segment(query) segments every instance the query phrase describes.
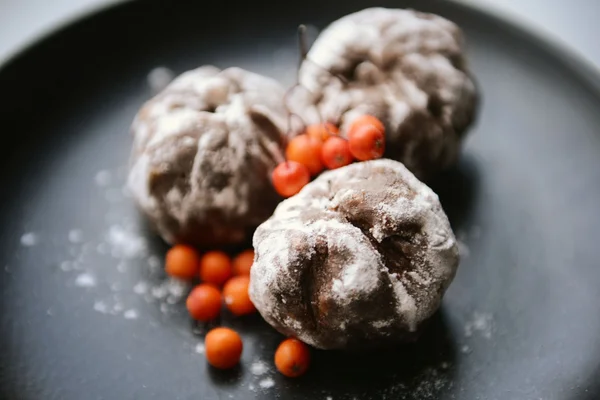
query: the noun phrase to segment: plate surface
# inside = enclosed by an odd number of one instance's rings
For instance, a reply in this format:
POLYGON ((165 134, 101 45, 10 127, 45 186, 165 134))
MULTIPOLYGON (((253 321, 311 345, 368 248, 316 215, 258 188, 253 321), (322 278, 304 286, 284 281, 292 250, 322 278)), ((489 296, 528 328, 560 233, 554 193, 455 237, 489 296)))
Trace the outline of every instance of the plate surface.
POLYGON ((165 246, 148 232, 122 188, 131 140, 127 130, 138 107, 152 95, 145 78, 152 68, 164 65, 179 73, 203 64, 241 67, 291 82, 296 62, 295 27, 302 22, 321 28, 336 18, 373 4, 368 1, 327 2, 310 0, 299 2, 215 2, 215 14, 201 7, 202 2, 133 1, 98 13, 60 31, 22 53, 0 70, 2 157, 0 161, 0 397, 10 399, 328 399, 596 399, 600 397, 600 283, 598 231, 600 224, 600 81, 567 56, 496 17, 447 1, 379 2, 383 6, 410 6, 451 18, 465 29, 472 66, 483 92, 483 108, 476 128, 472 130, 459 166, 434 183, 462 244, 463 262, 439 312, 419 342, 384 354, 343 354, 316 351, 310 373, 300 380, 286 380, 272 370, 272 355, 280 337, 256 316, 243 321, 225 317, 223 323, 240 330, 246 340, 242 366, 231 373, 217 373, 206 367, 201 347, 203 327, 193 327, 184 311, 182 287, 166 284, 160 268, 165 246))

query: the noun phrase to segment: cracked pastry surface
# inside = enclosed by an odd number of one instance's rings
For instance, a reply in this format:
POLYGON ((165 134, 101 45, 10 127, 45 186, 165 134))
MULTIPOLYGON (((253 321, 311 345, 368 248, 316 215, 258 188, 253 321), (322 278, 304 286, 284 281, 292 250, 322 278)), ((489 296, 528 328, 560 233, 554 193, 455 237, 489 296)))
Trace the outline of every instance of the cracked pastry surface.
POLYGON ((281 154, 287 114, 281 100, 285 90, 274 80, 237 68, 219 69, 209 65, 182 74, 141 108, 132 125, 133 143, 128 184, 136 202, 165 241, 171 244, 181 242, 202 246, 235 243, 249 238, 253 229, 269 217, 280 200, 269 180, 270 173, 276 165, 276 153, 281 154))
POLYGON ((300 193, 282 202, 271 218, 258 227, 253 238, 255 259, 251 272, 250 297, 264 319, 285 335, 294 336, 309 344, 322 349, 371 347, 408 338, 438 309, 443 295, 455 275, 459 260, 456 240, 436 194, 398 162, 386 159, 354 164, 324 173, 302 189, 300 193))
POLYGON ((309 123, 316 123, 322 119, 340 124, 344 134, 354 119, 363 114, 372 114, 386 124, 386 157, 401 161, 420 179, 425 179, 450 166, 456 161, 465 132, 474 120, 478 105, 478 97, 475 82, 468 69, 464 53, 462 32, 459 27, 450 21, 436 15, 401 9, 370 8, 346 16, 332 23, 317 38, 299 72, 299 83, 309 91, 298 90, 292 98, 291 107, 309 123))

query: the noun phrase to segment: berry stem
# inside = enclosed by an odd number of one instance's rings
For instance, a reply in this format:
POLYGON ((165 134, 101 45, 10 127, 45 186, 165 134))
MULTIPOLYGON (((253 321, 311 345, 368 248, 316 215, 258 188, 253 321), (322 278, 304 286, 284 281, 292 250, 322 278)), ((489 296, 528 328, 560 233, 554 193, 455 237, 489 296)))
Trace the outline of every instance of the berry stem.
POLYGON ((301 116, 297 114, 292 112, 289 106, 289 101, 291 96, 297 88, 302 88, 310 93, 304 86, 297 82, 296 84, 289 88, 286 92, 283 99, 284 106, 288 114, 288 134, 293 132, 293 128, 292 125, 294 116, 300 121, 301 127, 301 131, 306 128, 306 123, 301 116))
POLYGON ((306 35, 306 27, 304 24, 300 24, 298 28, 298 34, 299 56, 299 60, 298 71, 307 57, 308 51, 308 47, 306 35))

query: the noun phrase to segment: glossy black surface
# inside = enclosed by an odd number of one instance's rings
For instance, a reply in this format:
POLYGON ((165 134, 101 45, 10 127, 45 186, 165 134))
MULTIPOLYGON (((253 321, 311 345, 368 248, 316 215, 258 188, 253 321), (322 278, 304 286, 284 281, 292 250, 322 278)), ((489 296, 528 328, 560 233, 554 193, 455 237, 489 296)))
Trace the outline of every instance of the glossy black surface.
POLYGON ((241 331, 246 343, 241 368, 229 373, 211 371, 195 348, 203 337, 188 320, 182 303, 170 304, 160 293, 161 272, 148 266, 164 255, 165 246, 146 231, 129 199, 121 193, 130 144, 128 126, 141 103, 152 96, 145 77, 154 66, 166 65, 178 73, 202 64, 235 65, 283 79, 293 77, 295 28, 301 22, 321 27, 344 14, 374 4, 368 1, 308 2, 217 2, 215 16, 197 4, 151 1, 127 3, 86 19, 55 34, 15 58, 0 70, 0 131, 3 139, 0 167, 0 397, 11 399, 328 399, 593 399, 600 398, 600 289, 598 230, 600 223, 600 100, 598 78, 566 55, 491 16, 446 1, 377 2, 387 6, 410 6, 444 15, 464 27, 473 69, 483 92, 483 110, 458 167, 434 183, 463 245, 464 261, 440 311, 418 343, 380 354, 356 355, 315 352, 313 367, 305 377, 291 382, 272 371, 258 377, 251 372, 252 362, 270 361, 280 337, 258 318, 235 320, 226 316, 222 322, 241 331), (146 237, 148 254, 133 250, 146 237), (21 244, 32 238, 25 233, 34 232, 38 240, 32 247, 21 244), (148 282, 150 294, 140 294, 139 282, 148 282), (94 287, 82 287, 89 275, 94 277, 94 287))

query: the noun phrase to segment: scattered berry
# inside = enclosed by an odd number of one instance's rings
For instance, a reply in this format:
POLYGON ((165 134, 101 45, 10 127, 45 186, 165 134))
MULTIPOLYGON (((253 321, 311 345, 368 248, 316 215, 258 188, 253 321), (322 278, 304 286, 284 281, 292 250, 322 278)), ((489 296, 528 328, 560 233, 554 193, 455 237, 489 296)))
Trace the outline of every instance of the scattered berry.
POLYGON ((371 115, 363 115, 356 118, 351 124, 348 130, 348 137, 351 137, 352 131, 361 126, 370 125, 374 127, 379 131, 384 134, 385 132, 385 127, 383 123, 376 117, 371 115))
POLYGON ((337 136, 332 136, 323 144, 322 153, 322 161, 328 169, 336 169, 347 165, 351 163, 353 159, 349 149, 349 143, 344 139, 337 136))
POLYGON ((319 174, 323 169, 323 165, 320 158, 321 149, 322 145, 322 141, 311 137, 306 134, 301 134, 292 139, 287 146, 286 151, 286 160, 295 161, 305 165, 313 176, 319 174))
POLYGON ((243 349, 243 344, 241 338, 238 333, 228 328, 221 327, 210 330, 205 338, 205 352, 207 360, 213 367, 221 369, 228 369, 233 367, 239 363, 243 349))
POLYGON ((354 120, 351 124, 348 130, 348 138, 350 150, 353 156, 360 161, 364 161, 381 158, 385 150, 385 126, 379 119, 371 115, 362 115, 354 120))
POLYGON ((200 279, 204 282, 219 286, 223 285, 232 275, 231 259, 227 254, 221 251, 209 251, 200 259, 200 269, 199 273, 200 279))
POLYGON ((325 123, 309 125, 306 130, 307 135, 312 138, 317 139, 323 142, 325 142, 329 137, 333 136, 337 136, 339 133, 339 129, 334 125, 329 122, 325 123))
POLYGON ((214 320, 219 316, 221 308, 221 294, 217 288, 209 284, 200 284, 193 289, 187 297, 186 304, 187 309, 192 318, 196 320, 206 322, 214 320))
POLYGON ((304 374, 308 368, 310 361, 310 352, 307 345, 296 339, 286 339, 280 344, 275 353, 275 364, 277 369, 284 375, 288 377, 298 377, 304 374))
POLYGON ((272 179, 273 184, 277 192, 283 197, 291 197, 300 191, 310 180, 310 173, 307 167, 299 162, 291 161, 288 161, 281 163, 273 170, 272 179))
POLYGON ((250 299, 248 291, 249 287, 250 279, 248 276, 237 276, 228 280, 223 289, 223 296, 226 306, 234 315, 239 316, 250 314, 255 312, 256 308, 250 299))
POLYGON ((175 245, 167 252, 165 260, 165 271, 170 276, 182 279, 191 280, 197 276, 199 265, 199 254, 194 248, 184 245, 175 245))
POLYGON ((381 158, 385 150, 385 137, 383 132, 379 130, 373 125, 366 125, 359 126, 349 133, 349 149, 352 155, 357 159, 361 161, 366 161, 381 158))
POLYGON ((233 260, 233 274, 237 276, 238 275, 242 275, 249 276, 250 272, 254 259, 254 251, 251 249, 242 252, 236 256, 233 260))

